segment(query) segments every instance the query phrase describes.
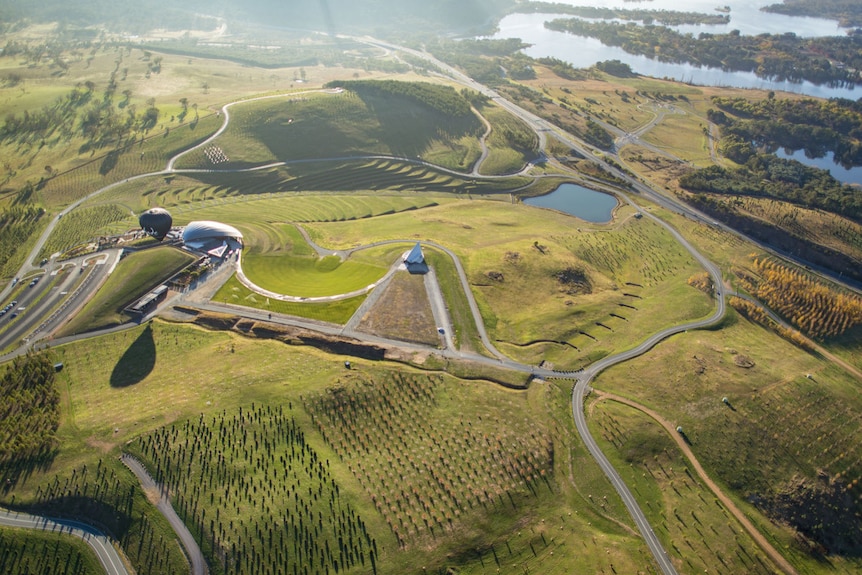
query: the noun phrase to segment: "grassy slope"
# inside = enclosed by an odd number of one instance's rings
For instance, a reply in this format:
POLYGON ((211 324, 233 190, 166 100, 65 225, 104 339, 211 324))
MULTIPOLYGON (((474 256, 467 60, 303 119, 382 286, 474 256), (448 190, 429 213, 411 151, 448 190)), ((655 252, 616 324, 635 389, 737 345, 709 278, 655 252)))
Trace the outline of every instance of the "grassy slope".
MULTIPOLYGON (((433 550, 416 547, 400 553, 393 536, 352 473, 308 425, 309 419, 299 408, 301 396, 316 394, 345 376, 341 358, 261 340, 249 340, 232 333, 203 331, 197 328, 156 322, 151 326, 57 348, 52 353, 66 365, 62 373, 63 419, 60 429, 60 451, 48 474, 37 473, 15 490, 16 501, 27 502, 52 476, 66 477, 75 468, 111 453, 129 440, 169 423, 237 410, 252 403, 291 407, 320 455, 329 459, 334 477, 377 539, 385 548, 381 573, 403 573, 420 565, 455 566, 467 573, 480 573, 493 563, 496 552, 503 573, 522 573, 524 568, 550 573, 568 573, 573 560, 595 572, 614 566, 632 573, 648 561, 639 539, 615 522, 629 523, 623 507, 615 501, 600 473, 572 439, 566 386, 548 384, 523 392, 510 392, 486 383, 452 380, 440 415, 456 431, 461 424, 492 428, 499 426, 544 428, 555 445, 554 491, 523 499, 511 514, 503 504, 492 516, 468 514, 459 528, 435 541, 433 550), (601 505, 590 504, 606 495, 609 500, 601 505), (178 365, 190 366, 179 377, 178 365), (573 465, 580 472, 569 475, 573 465)), ((373 380, 391 368, 386 365, 353 359, 354 369, 373 380)), ((412 452, 411 458, 423 457, 420 452, 412 452)))
POLYGON ((490 153, 480 168, 482 175, 512 173, 520 170, 530 161, 536 157, 538 142, 535 135, 525 123, 498 106, 494 105, 485 105, 480 111, 493 128, 486 142, 490 153))
POLYGON ((94 553, 82 540, 57 533, 35 533, 19 529, 13 529, 2 527, 0 531, 0 568, 6 574, 25 573, 36 575, 101 575, 104 571, 94 553))
POLYGON ((62 327, 59 333, 64 334, 82 333, 94 329, 118 324, 128 320, 122 313, 122 309, 182 268, 196 259, 188 253, 170 247, 159 247, 152 249, 133 253, 122 260, 99 291, 71 321, 62 327))
POLYGON ((554 212, 498 202, 475 201, 457 203, 415 212, 393 215, 376 222, 316 224, 307 227, 323 245, 340 246, 379 239, 403 238, 409 230, 422 230, 418 238, 438 241, 460 255, 491 335, 508 352, 525 361, 537 362, 546 358, 561 367, 576 367, 589 358, 632 345, 648 334, 671 323, 706 315, 713 306, 707 297, 685 284, 688 277, 700 270, 687 254, 676 248, 670 237, 653 223, 633 219, 607 226, 592 225, 554 212), (593 282, 592 295, 567 295, 553 274, 570 267, 584 267, 593 282), (671 300, 685 303, 669 311, 664 302, 671 300), (488 272, 502 272, 504 281, 489 279, 488 272), (524 306, 523 293, 531 293, 530 305, 524 306), (544 254, 534 247, 534 241, 545 248, 544 254), (634 254, 656 254, 644 260, 634 254), (639 283, 642 287, 626 286, 626 282, 639 283), (633 305, 637 310, 623 307, 619 304, 633 305), (568 341, 571 345, 558 344, 553 341, 568 341), (632 292, 636 298, 623 295, 632 292))
MULTIPOLYGON (((268 162, 379 154, 385 154, 413 158, 432 151, 435 162, 455 170, 466 170, 479 155, 477 135, 479 128, 478 118, 453 127, 448 118, 406 98, 381 95, 363 95, 362 99, 349 91, 338 94, 314 93, 255 101, 235 106, 231 109, 232 120, 228 130, 213 144, 221 148, 228 162, 217 164, 218 168, 236 168, 268 162)), ((180 167, 196 167, 212 165, 202 152, 196 152, 181 160, 180 167)))
MULTIPOLYGON (((790 559, 817 573, 823 566, 801 552, 788 530, 770 523, 746 501, 753 496, 767 497, 786 486, 794 476, 806 477, 813 482, 819 469, 834 477, 840 476, 858 497, 859 460, 858 445, 853 438, 859 433, 858 413, 862 410, 858 392, 858 382, 820 358, 801 351, 776 336, 739 318, 723 329, 680 335, 661 345, 645 357, 615 367, 598 378, 595 386, 626 396, 655 409, 683 427, 695 453, 710 475, 726 488, 763 529, 777 539, 778 548, 788 548, 790 559), (744 355, 755 364, 750 368, 739 367, 735 361, 744 355), (720 402, 727 396, 733 409, 720 402)), ((851 570, 859 568, 858 559, 836 556, 829 559, 851 570)))
POLYGON ((771 563, 748 537, 738 537, 741 528, 699 479, 663 429, 650 418, 637 410, 611 401, 589 403, 590 421, 593 435, 639 501, 651 524, 668 551, 683 567, 680 572, 694 573, 714 570, 731 573, 769 574, 775 572, 771 563))

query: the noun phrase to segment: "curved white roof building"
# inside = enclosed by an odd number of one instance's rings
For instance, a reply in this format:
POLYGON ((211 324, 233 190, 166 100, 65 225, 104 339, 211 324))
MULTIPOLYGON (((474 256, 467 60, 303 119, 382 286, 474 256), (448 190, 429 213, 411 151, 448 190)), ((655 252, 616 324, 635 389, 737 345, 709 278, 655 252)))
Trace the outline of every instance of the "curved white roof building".
POLYGON ((183 243, 190 248, 208 253, 220 257, 227 251, 237 250, 243 247, 242 241, 243 237, 241 232, 232 226, 220 222, 210 221, 193 221, 186 226, 182 234, 183 243))

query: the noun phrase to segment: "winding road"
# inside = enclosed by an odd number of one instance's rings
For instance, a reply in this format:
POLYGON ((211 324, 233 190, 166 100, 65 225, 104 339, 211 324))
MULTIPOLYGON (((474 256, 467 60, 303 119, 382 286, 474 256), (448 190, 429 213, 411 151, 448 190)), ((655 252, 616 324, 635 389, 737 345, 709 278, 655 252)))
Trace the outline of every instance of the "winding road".
MULTIPOLYGON (((379 341, 405 347, 424 349, 450 357, 457 357, 544 377, 574 380, 571 401, 572 412, 577 430, 588 449, 621 497, 662 572, 666 575, 676 574, 674 566, 628 488, 598 446, 588 428, 584 411, 585 398, 590 391, 589 385, 598 374, 609 367, 646 353, 661 341, 675 334, 712 325, 721 320, 725 312, 723 288, 717 288, 716 309, 709 317, 665 329, 651 336, 634 348, 602 359, 579 372, 567 373, 519 363, 508 358, 498 351, 490 340, 460 259, 449 248, 430 242, 422 242, 447 254, 453 261, 483 345, 493 357, 458 351, 448 337, 443 351, 435 348, 395 342, 355 332, 351 326, 332 326, 316 322, 280 317, 277 321, 336 335, 349 335, 369 341, 379 341)), ((365 37, 361 41, 387 49, 398 50, 432 62, 456 81, 485 95, 532 127, 539 139, 540 149, 544 149, 548 132, 565 144, 603 165, 606 170, 630 183, 635 192, 669 210, 711 224, 702 214, 659 193, 597 156, 592 149, 543 119, 528 112, 493 91, 426 53, 365 37)), ((231 105, 268 98, 283 98, 320 90, 310 91, 268 96, 229 103, 222 108, 225 117, 222 127, 208 139, 170 159, 164 170, 131 177, 97 190, 67 207, 50 223, 37 242, 23 267, 22 273, 35 269, 31 265, 61 217, 94 196, 137 179, 167 174, 230 171, 237 172, 250 170, 175 169, 178 159, 194 150, 210 144, 229 126, 231 105)), ((116 552, 104 536, 91 527, 75 522, 17 515, 0 512, 0 522, 17 521, 22 527, 64 529, 87 540, 102 541, 102 546, 116 552)), ((624 193, 614 191, 645 217, 651 218, 666 229, 709 272, 715 286, 724 286, 719 268, 696 250, 677 230, 659 218, 643 210, 624 193)), ((183 527, 161 491, 157 505, 175 528, 188 553, 194 575, 206 574, 206 565, 192 537, 182 534, 183 527)), ((232 313, 259 320, 271 320, 264 311, 199 301, 197 308, 223 311, 227 309, 232 313)), ((137 476, 146 490, 157 488, 138 461, 124 460, 137 476)), ((116 560, 103 560, 107 573, 126 574, 118 555, 116 560)), ((415 240, 390 240, 371 244, 362 248, 391 243, 415 242, 415 240)), ((258 170, 290 163, 275 162, 251 169, 258 170)), ((793 573, 792 568, 776 560, 777 564, 788 573, 793 573)), ((406 161, 423 164, 421 160, 401 158, 406 161)), ((473 168, 473 176, 477 173, 481 159, 473 168)), ((391 159, 391 156, 367 156, 391 159)), ((461 176, 466 174, 443 169, 461 176)), ((0 295, 6 296, 8 286, 0 295)))
POLYGON ((167 492, 163 485, 156 483, 140 461, 128 454, 121 455, 121 460, 132 472, 138 479, 144 492, 152 498, 156 499, 155 506, 165 517, 175 532, 182 545, 191 566, 191 575, 207 575, 208 569, 204 556, 191 533, 176 513, 168 497, 167 492))
POLYGON ((32 529, 44 531, 64 533, 81 539, 92 548, 105 571, 109 575, 131 575, 109 537, 95 528, 82 522, 73 520, 37 516, 0 509, 0 525, 7 527, 32 529))

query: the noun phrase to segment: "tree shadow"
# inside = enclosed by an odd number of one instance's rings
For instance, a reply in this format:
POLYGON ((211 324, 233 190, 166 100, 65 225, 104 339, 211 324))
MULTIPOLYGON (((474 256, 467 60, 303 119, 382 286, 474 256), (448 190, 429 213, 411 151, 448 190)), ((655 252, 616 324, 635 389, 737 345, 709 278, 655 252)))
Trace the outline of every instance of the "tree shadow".
POLYGON ((677 431, 687 445, 691 446, 692 444, 691 440, 681 428, 678 428, 677 431))
POLYGON ((116 166, 118 162, 121 152, 120 150, 112 150, 106 154, 100 166, 99 171, 100 175, 106 175, 113 170, 116 166))
POLYGON ((110 378, 110 386, 115 387, 127 387, 138 383, 148 376, 153 370, 156 362, 156 349, 151 324, 148 324, 139 336, 129 347, 116 364, 110 378))
POLYGON ((7 494, 18 485, 19 482, 28 480, 34 471, 46 472, 50 468, 58 452, 57 446, 45 446, 36 453, 29 454, 6 461, 0 468, 0 493, 7 494))

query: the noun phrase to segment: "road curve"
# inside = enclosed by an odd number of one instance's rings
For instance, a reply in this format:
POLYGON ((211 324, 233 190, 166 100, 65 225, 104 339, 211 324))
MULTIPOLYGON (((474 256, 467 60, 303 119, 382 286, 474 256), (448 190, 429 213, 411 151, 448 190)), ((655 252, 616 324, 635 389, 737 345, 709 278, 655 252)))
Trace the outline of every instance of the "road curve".
POLYGON ((108 575, 130 575, 129 571, 114 546, 110 538, 95 528, 79 521, 57 518, 42 517, 0 509, 0 525, 7 527, 31 529, 63 533, 80 538, 91 547, 108 575))
POLYGON ((157 484, 140 461, 128 454, 123 454, 120 459, 132 472, 138 479, 144 492, 153 494, 158 493, 158 499, 154 506, 163 514, 177 535, 185 551, 190 563, 190 575, 207 575, 208 571, 207 564, 198 544, 186 526, 176 513, 162 485, 157 484))
MULTIPOLYGON (((594 377, 607 368, 644 354, 661 341, 675 334, 692 329, 704 328, 714 324, 722 319, 726 310, 726 304, 722 291, 722 276, 719 268, 699 252, 674 228, 656 216, 647 212, 641 212, 643 216, 651 219, 666 229, 700 264, 710 275, 716 290, 717 298, 717 305, 713 314, 706 318, 681 325, 669 327, 652 335, 636 347, 602 359, 584 369, 576 375, 576 382, 572 390, 572 410, 577 430, 589 451, 619 494, 645 540, 661 570, 666 575, 673 575, 677 573, 674 566, 636 501, 618 473, 601 450, 592 436, 586 421, 584 409, 584 400, 589 391, 589 385, 594 377)), ((626 194, 618 192, 621 197, 633 206, 637 207, 626 194)))
POLYGON ((777 565, 788 575, 797 575, 797 572, 789 562, 771 545, 763 534, 755 528, 751 522, 737 506, 705 472, 689 446, 680 434, 676 432, 674 426, 655 411, 622 396, 606 392, 596 392, 600 399, 606 399, 627 405, 644 413, 652 418, 665 429, 668 434, 676 443, 703 482, 744 528, 752 538, 771 559, 777 565))

